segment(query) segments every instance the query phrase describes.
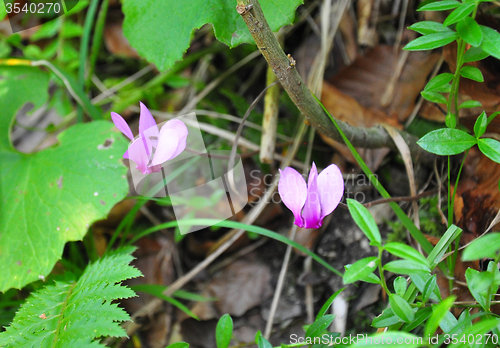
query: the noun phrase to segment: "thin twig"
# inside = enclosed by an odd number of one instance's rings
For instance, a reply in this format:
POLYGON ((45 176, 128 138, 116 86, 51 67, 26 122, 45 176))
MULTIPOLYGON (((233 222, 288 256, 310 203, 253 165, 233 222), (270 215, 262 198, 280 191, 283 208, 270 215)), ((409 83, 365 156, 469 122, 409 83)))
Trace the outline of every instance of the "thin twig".
MULTIPOLYGON (((413 201, 421 199, 421 198, 437 194, 440 191, 436 190, 432 190, 430 191, 426 191, 421 193, 414 196, 392 197, 393 198, 381 199, 377 200, 363 204, 364 207, 368 208, 375 205, 384 204, 394 202, 398 202, 413 201)), ((343 203, 339 203, 339 207, 343 208, 344 209, 348 209, 348 208, 347 204, 343 203)))
POLYGON ((241 137, 241 134, 245 124, 246 119, 248 118, 251 112, 262 98, 267 90, 278 83, 278 80, 269 85, 264 88, 261 92, 254 100, 250 105, 245 113, 239 126, 238 127, 233 143, 228 162, 228 169, 227 171, 229 184, 232 190, 237 194, 237 190, 235 186, 234 177, 234 171, 231 170, 234 166, 239 138, 241 137))
POLYGON ((193 98, 181 109, 180 114, 185 113, 189 111, 195 107, 199 101, 203 99, 207 95, 216 87, 226 78, 243 66, 249 62, 254 59, 260 54, 256 51, 250 54, 246 57, 234 65, 218 77, 211 82, 197 95, 193 98))
MULTIPOLYGON (((264 336, 267 339, 269 339, 271 333, 272 327, 274 320, 280 297, 283 287, 292 249, 290 245, 288 245, 286 251, 278 279, 277 284, 272 302, 265 329, 264 336)), ((297 225, 294 224, 291 229, 290 236, 290 240, 294 241, 297 229, 297 225)))
POLYGON ((147 73, 154 69, 154 64, 151 64, 146 67, 140 70, 134 74, 130 76, 121 82, 106 90, 106 91, 95 97, 90 101, 95 104, 111 96, 121 89, 143 76, 147 73))
MULTIPOLYGON (((264 16, 258 0, 238 0, 237 11, 242 17, 259 49, 294 103, 309 121, 312 126, 325 135, 335 140, 343 142, 341 135, 326 113, 302 80, 288 56, 284 53, 271 30, 264 16)), ((395 144, 382 127, 361 128, 352 126, 344 122, 337 120, 338 125, 354 146, 369 148, 389 147, 396 150, 395 144)), ((424 150, 416 143, 417 138, 405 132, 400 132, 410 148, 414 161, 432 164, 435 156, 424 150)))

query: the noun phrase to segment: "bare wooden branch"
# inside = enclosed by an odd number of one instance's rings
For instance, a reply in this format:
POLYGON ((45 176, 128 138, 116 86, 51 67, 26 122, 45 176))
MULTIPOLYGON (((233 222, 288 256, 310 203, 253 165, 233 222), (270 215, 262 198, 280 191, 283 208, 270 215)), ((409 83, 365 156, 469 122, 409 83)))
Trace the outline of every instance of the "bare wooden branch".
MULTIPOLYGON (((295 68, 295 64, 300 64, 291 57, 286 55, 280 46, 269 26, 264 16, 258 0, 238 0, 237 11, 242 17, 260 51, 277 77, 283 87, 287 92, 294 103, 307 119, 313 127, 323 134, 337 141, 342 142, 342 138, 330 119, 305 84, 295 68)), ((369 128, 354 127, 344 122, 337 120, 337 122, 344 133, 355 147, 372 148, 386 147, 398 150, 392 139, 380 125, 369 128)), ((429 153, 416 144, 417 138, 405 132, 401 131, 400 133, 410 149, 414 162, 429 164, 433 163, 435 155, 429 153)))

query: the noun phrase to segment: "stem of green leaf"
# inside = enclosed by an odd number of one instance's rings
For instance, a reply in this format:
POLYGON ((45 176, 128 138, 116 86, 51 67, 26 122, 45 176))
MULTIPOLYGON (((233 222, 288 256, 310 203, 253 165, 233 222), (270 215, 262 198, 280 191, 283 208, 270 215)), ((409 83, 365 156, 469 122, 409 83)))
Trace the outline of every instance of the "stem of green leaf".
POLYGON ((383 271, 382 262, 382 257, 383 249, 384 248, 380 247, 377 249, 379 250, 378 257, 378 266, 380 275, 381 283, 382 287, 388 296, 390 293, 390 292, 387 286, 384 275, 383 271))

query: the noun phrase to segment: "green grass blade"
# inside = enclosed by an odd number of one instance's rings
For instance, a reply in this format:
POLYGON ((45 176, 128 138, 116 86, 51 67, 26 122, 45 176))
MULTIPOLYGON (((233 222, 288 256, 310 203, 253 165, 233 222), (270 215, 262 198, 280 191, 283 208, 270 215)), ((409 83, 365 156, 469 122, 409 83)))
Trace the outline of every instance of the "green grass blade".
POLYGON ((154 232, 164 229, 178 226, 179 225, 189 225, 216 226, 235 229, 240 229, 258 234, 281 242, 297 249, 312 257, 316 261, 329 270, 342 277, 342 273, 337 270, 330 265, 313 252, 294 241, 293 241, 288 238, 277 233, 261 227, 255 226, 233 221, 220 221, 216 219, 184 219, 186 220, 173 221, 161 224, 150 228, 140 233, 130 240, 126 245, 130 245, 139 239, 154 232))

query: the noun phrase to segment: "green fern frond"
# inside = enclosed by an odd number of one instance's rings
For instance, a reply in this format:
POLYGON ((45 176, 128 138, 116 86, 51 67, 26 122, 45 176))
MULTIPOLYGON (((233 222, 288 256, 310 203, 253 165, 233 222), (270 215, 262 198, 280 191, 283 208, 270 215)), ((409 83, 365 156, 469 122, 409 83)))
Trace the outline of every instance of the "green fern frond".
POLYGON ((0 336, 0 347, 25 348, 31 347, 35 348, 92 348, 105 347, 95 339, 108 336, 123 337, 127 334, 119 324, 130 319, 129 315, 115 303, 111 303, 113 300, 134 297, 136 293, 120 283, 124 280, 142 276, 140 271, 129 265, 134 258, 130 255, 136 248, 123 248, 88 266, 78 281, 69 282, 57 282, 31 294, 17 313, 12 323, 0 336))

